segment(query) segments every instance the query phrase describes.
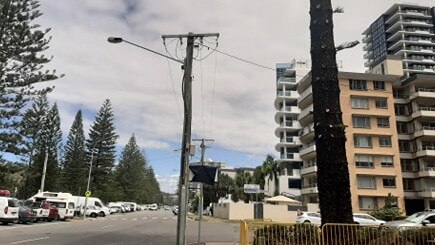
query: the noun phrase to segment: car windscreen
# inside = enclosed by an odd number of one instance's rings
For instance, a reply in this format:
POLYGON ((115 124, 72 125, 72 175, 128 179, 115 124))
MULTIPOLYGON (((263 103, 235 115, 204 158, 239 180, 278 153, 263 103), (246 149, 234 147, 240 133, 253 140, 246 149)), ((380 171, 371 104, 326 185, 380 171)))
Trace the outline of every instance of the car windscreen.
POLYGON ((16 199, 8 199, 8 206, 11 207, 19 207, 18 202, 16 199))

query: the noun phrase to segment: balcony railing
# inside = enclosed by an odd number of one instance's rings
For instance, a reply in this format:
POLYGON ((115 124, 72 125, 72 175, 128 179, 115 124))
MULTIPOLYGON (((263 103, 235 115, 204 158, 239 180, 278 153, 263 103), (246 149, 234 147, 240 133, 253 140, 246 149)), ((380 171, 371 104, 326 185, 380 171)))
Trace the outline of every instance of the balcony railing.
POLYGON ((291 94, 291 91, 284 91, 286 92, 282 91, 278 91, 277 95, 280 96, 291 96, 292 92, 291 94))
POLYGON ((435 107, 422 106, 418 108, 420 109, 418 110, 423 111, 435 111, 435 107))
POLYGON ((294 83, 296 82, 296 78, 290 77, 279 77, 278 80, 279 82, 294 83))
POLYGON ((310 188, 317 187, 317 183, 313 183, 311 184, 303 185, 302 188, 310 188))
POLYGON ((423 126, 422 129, 424 130, 428 130, 435 131, 435 127, 429 126, 423 126))
POLYGON ((282 127, 293 127, 294 124, 293 121, 287 121, 285 122, 281 122, 280 125, 282 127))
POLYGON ((435 150, 435 146, 430 145, 428 146, 422 146, 421 149, 424 150, 435 150))
POLYGON ((435 88, 417 88, 417 92, 428 92, 435 93, 435 88))

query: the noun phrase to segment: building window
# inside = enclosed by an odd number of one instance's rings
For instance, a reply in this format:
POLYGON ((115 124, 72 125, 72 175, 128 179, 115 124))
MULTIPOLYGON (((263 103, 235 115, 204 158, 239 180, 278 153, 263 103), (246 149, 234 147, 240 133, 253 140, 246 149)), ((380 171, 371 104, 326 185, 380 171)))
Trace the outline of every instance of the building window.
POLYGON ((288 179, 288 188, 291 189, 301 189, 301 180, 293 179, 288 179))
POLYGON ((355 157, 355 161, 356 167, 365 168, 372 168, 374 167, 373 156, 367 155, 356 155, 355 157))
POLYGON ((396 186, 395 177, 385 177, 387 178, 383 178, 383 187, 386 188, 396 188, 396 186))
POLYGON ((370 118, 368 117, 357 116, 353 116, 352 119, 354 129, 355 128, 370 128, 370 118))
POLYGON ((354 90, 365 91, 367 90, 367 82, 363 80, 349 80, 350 90, 354 90))
POLYGON ((357 109, 368 109, 369 107, 368 98, 351 98, 351 100, 352 108, 357 109))
POLYGON ((393 157, 391 156, 381 156, 380 161, 381 159, 381 166, 384 167, 392 167, 394 166, 393 157))
POLYGON ((361 197, 360 195, 359 200, 359 205, 360 209, 365 210, 371 210, 376 209, 378 205, 377 204, 377 198, 375 197, 361 197))
POLYGON ((391 147, 391 137, 387 136, 383 137, 379 137, 379 146, 382 147, 391 147))
POLYGON ((387 99, 376 99, 375 102, 376 108, 384 109, 388 108, 387 101, 387 99))
POLYGON ((358 188, 363 189, 376 189, 376 184, 375 177, 371 176, 357 176, 357 178, 358 188))
POLYGON ((370 136, 354 136, 354 146, 357 147, 368 148, 372 147, 372 141, 370 136))
POLYGON ((377 126, 380 128, 389 128, 390 126, 389 122, 389 118, 387 117, 378 117, 377 120, 377 126))
POLYGON ((404 191, 415 191, 415 184, 414 179, 404 178, 403 179, 403 187, 404 191))
POLYGON ((380 91, 384 91, 385 89, 385 82, 383 81, 375 81, 373 82, 374 88, 374 90, 380 91))

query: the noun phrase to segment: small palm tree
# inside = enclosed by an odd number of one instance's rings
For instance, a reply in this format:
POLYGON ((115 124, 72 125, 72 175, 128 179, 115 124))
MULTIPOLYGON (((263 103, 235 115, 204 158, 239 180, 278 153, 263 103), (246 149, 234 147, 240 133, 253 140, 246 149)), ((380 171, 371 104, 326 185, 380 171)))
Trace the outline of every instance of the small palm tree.
POLYGON ((274 160, 273 156, 271 155, 267 155, 266 160, 263 162, 262 167, 262 171, 265 176, 268 176, 268 180, 271 181, 273 178, 275 188, 274 195, 279 195, 279 174, 280 170, 278 162, 274 160))

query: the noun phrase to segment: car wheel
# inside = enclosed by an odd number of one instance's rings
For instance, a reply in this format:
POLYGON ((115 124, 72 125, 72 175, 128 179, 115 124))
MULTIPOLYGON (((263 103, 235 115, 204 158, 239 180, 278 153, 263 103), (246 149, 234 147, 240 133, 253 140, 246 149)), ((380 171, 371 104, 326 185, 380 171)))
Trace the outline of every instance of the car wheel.
POLYGON ((8 222, 3 221, 2 224, 4 225, 8 225, 8 222))
POLYGON ((302 223, 306 224, 310 224, 311 222, 308 220, 306 220, 302 223))
POLYGON ((105 217, 105 213, 104 212, 100 212, 99 215, 99 216, 104 217, 105 217))
POLYGON ((95 213, 91 213, 90 217, 95 218, 97 217, 97 214, 95 213))

